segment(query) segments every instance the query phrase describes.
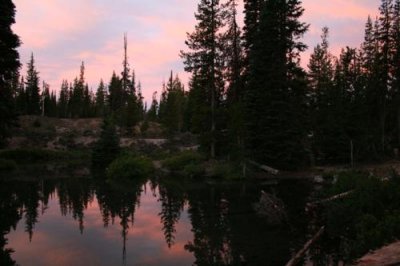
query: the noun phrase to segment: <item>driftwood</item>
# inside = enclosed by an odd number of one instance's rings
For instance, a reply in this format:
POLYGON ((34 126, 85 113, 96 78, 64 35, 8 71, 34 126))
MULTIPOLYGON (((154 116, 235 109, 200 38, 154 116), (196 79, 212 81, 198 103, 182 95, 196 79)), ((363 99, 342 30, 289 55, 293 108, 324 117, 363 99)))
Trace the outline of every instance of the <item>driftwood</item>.
POLYGON ((276 225, 280 224, 285 221, 287 217, 285 209, 284 204, 280 199, 273 195, 265 192, 261 190, 261 194, 259 202, 254 204, 253 206, 258 215, 259 215, 266 218, 267 219, 267 223, 272 225, 276 225))
POLYGON ((307 203, 307 207, 313 207, 329 202, 339 199, 342 199, 347 197, 353 193, 354 193, 354 190, 350 190, 350 191, 345 192, 332 196, 331 197, 316 201, 309 203, 307 203))
POLYGON ((262 170, 274 175, 275 175, 279 174, 279 170, 273 168, 265 165, 260 164, 256 162, 249 160, 248 162, 253 165, 261 169, 262 170))
POLYGON ((302 249, 298 251, 286 265, 287 266, 294 266, 298 264, 299 262, 303 257, 309 248, 321 237, 325 230, 325 226, 322 226, 319 230, 310 240, 306 242, 302 249))

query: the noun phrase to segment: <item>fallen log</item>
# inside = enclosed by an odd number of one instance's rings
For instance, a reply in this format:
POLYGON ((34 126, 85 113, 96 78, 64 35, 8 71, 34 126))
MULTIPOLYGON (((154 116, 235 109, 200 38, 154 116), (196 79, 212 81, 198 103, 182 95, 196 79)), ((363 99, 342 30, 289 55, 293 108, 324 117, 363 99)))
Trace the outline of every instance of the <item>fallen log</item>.
POLYGON ((260 164, 254 161, 248 160, 249 163, 261 169, 262 170, 274 175, 275 175, 279 174, 279 170, 273 168, 265 165, 260 164))
POLYGON ((306 242, 302 249, 298 251, 286 265, 287 266, 293 266, 297 265, 304 256, 308 249, 321 237, 325 230, 325 226, 322 226, 319 230, 310 240, 306 242))
POLYGON ((315 201, 310 203, 307 203, 307 207, 313 207, 319 205, 336 200, 345 198, 352 194, 356 190, 352 190, 338 194, 335 195, 328 198, 327 198, 320 200, 315 201))

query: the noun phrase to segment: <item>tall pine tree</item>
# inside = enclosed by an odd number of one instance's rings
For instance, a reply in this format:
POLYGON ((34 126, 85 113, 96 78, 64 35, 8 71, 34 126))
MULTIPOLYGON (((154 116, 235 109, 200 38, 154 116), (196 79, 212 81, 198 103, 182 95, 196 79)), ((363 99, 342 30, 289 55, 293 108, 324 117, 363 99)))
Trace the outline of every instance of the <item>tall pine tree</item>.
POLYGON ((38 74, 39 74, 35 66, 35 62, 33 54, 31 54, 31 58, 27 66, 27 73, 26 77, 25 86, 27 97, 27 114, 32 115, 38 115, 41 113, 40 98, 39 78, 38 74))
POLYGON ((11 0, 4 0, 0 2, 0 63, 1 61, 0 68, 0 146, 3 146, 9 134, 9 129, 15 121, 15 109, 13 105, 13 98, 14 91, 12 91, 11 81, 13 77, 18 71, 20 66, 19 55, 17 49, 19 47, 20 43, 19 37, 13 32, 11 27, 15 22, 15 6, 11 0))
POLYGON ((192 73, 192 79, 190 83, 190 93, 189 97, 193 97, 192 101, 195 117, 192 118, 192 126, 202 133, 202 138, 201 143, 204 149, 208 150, 211 158, 216 158, 217 135, 219 128, 217 118, 221 102, 224 85, 222 69, 223 65, 220 37, 219 33, 224 25, 222 8, 218 0, 201 0, 198 6, 198 9, 195 15, 197 22, 194 33, 188 33, 186 43, 188 47, 189 51, 186 52, 182 51, 181 56, 184 60, 185 70, 192 73))
POLYGON ((299 53, 305 50, 306 46, 299 40, 307 30, 308 25, 299 21, 304 11, 301 5, 301 1, 295 0, 268 0, 261 9, 259 25, 256 39, 250 49, 250 72, 248 88, 246 90, 246 98, 247 144, 248 156, 260 162, 279 168, 294 168, 303 164, 305 159, 304 142, 306 131, 304 127, 305 90, 306 90, 305 74, 299 65, 299 53))

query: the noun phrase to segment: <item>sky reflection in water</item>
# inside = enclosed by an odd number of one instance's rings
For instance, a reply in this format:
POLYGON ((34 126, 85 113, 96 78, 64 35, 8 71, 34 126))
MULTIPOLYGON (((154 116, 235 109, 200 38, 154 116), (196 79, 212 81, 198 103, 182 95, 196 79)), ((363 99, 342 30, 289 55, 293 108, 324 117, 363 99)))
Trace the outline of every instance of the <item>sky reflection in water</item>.
POLYGON ((32 182, 13 181, 0 183, 0 265, 9 265, 12 260, 21 265, 200 265, 250 265, 284 265, 294 252, 306 241, 307 220, 304 213, 305 204, 311 188, 305 183, 292 181, 274 186, 265 186, 251 182, 224 184, 167 179, 160 182, 150 181, 125 184, 112 184, 89 179, 48 180, 32 182), (283 200, 288 216, 288 222, 278 227, 267 224, 266 219, 257 215, 252 206, 259 198, 261 189, 274 194, 283 200), (13 248, 12 254, 6 251, 13 248))
POLYGON ((189 218, 186 205, 176 226, 175 243, 169 248, 164 237, 159 215, 161 203, 158 199, 159 195, 158 190, 154 196, 150 189, 150 185, 146 184, 145 190, 141 193, 140 207, 136 207, 134 224, 129 223, 129 227, 126 238, 126 258, 123 257, 123 239, 121 229, 121 220, 118 216, 114 218, 114 222, 105 227, 97 199, 95 196, 84 211, 83 228, 82 234, 80 233, 79 222, 72 217, 72 212, 63 217, 60 210, 59 198, 57 192, 53 194, 43 215, 39 215, 38 221, 35 226, 31 242, 25 228, 24 219, 20 220, 15 231, 11 231, 8 235, 8 246, 16 251, 11 255, 16 262, 22 265, 119 265, 123 265, 125 260, 126 265, 191 265, 194 260, 193 255, 183 249, 188 239, 193 239, 189 218))

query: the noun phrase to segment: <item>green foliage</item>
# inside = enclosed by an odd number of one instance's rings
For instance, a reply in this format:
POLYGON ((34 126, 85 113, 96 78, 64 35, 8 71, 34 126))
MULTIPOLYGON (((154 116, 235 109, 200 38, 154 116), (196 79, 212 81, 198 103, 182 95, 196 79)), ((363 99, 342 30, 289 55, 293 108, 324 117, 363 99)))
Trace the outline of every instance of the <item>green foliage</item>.
POLYGON ((303 142, 306 137, 305 108, 306 104, 306 90, 305 73, 298 63, 299 54, 307 48, 300 38, 307 30, 309 26, 299 20, 304 10, 301 6, 301 2, 296 0, 285 1, 269 0, 259 6, 259 20, 253 41, 249 54, 250 59, 248 86, 245 91, 245 119, 247 127, 247 152, 249 157, 259 162, 267 164, 280 169, 293 169, 304 165, 305 151, 303 142))
POLYGON ((15 108, 13 102, 13 95, 16 89, 13 80, 18 80, 18 75, 17 75, 20 65, 19 56, 17 48, 19 47, 20 43, 19 37, 12 31, 12 26, 15 22, 15 6, 11 0, 5 0, 0 3, 0 60, 1 64, 0 65, 0 147, 6 145, 6 140, 10 135, 10 129, 14 124, 16 119, 15 108))
POLYGON ((389 180, 383 181, 375 177, 359 173, 345 173, 340 175, 337 182, 332 189, 331 193, 337 193, 354 189, 354 192, 345 199, 330 202, 326 207, 324 215, 326 220, 328 233, 333 239, 340 239, 340 248, 339 253, 348 259, 353 259, 362 255, 372 249, 375 249, 400 237, 400 185, 399 178, 395 176, 389 180))
POLYGON ((118 156, 120 151, 119 140, 114 123, 110 118, 105 118, 103 121, 102 130, 100 134, 100 137, 95 146, 92 152, 92 168, 105 168, 118 156))
POLYGON ((234 164, 233 162, 217 161, 218 162, 214 162, 211 166, 211 176, 215 178, 219 178, 229 180, 236 180, 241 179, 244 177, 240 174, 242 173, 242 169, 240 169, 240 165, 234 164))
POLYGON ((152 173, 153 169, 154 171, 152 161, 146 157, 142 157, 129 155, 125 155, 120 157, 116 159, 111 163, 107 169, 106 174, 109 179, 117 180, 121 180, 140 179, 148 177, 152 173))
POLYGON ((191 165, 187 170, 191 170, 194 169, 193 165, 198 165, 203 163, 205 159, 203 155, 199 154, 198 152, 190 151, 183 151, 178 154, 171 157, 167 159, 162 162, 163 167, 167 168, 169 170, 174 172, 177 171, 182 171, 186 166, 191 165))
POLYGON ((12 171, 17 169, 17 165, 15 161, 6 159, 0 158, 0 171, 12 171))
POLYGON ((204 176, 205 172, 205 169, 204 164, 191 162, 191 163, 185 165, 182 170, 181 172, 183 176, 193 178, 198 178, 204 176))

